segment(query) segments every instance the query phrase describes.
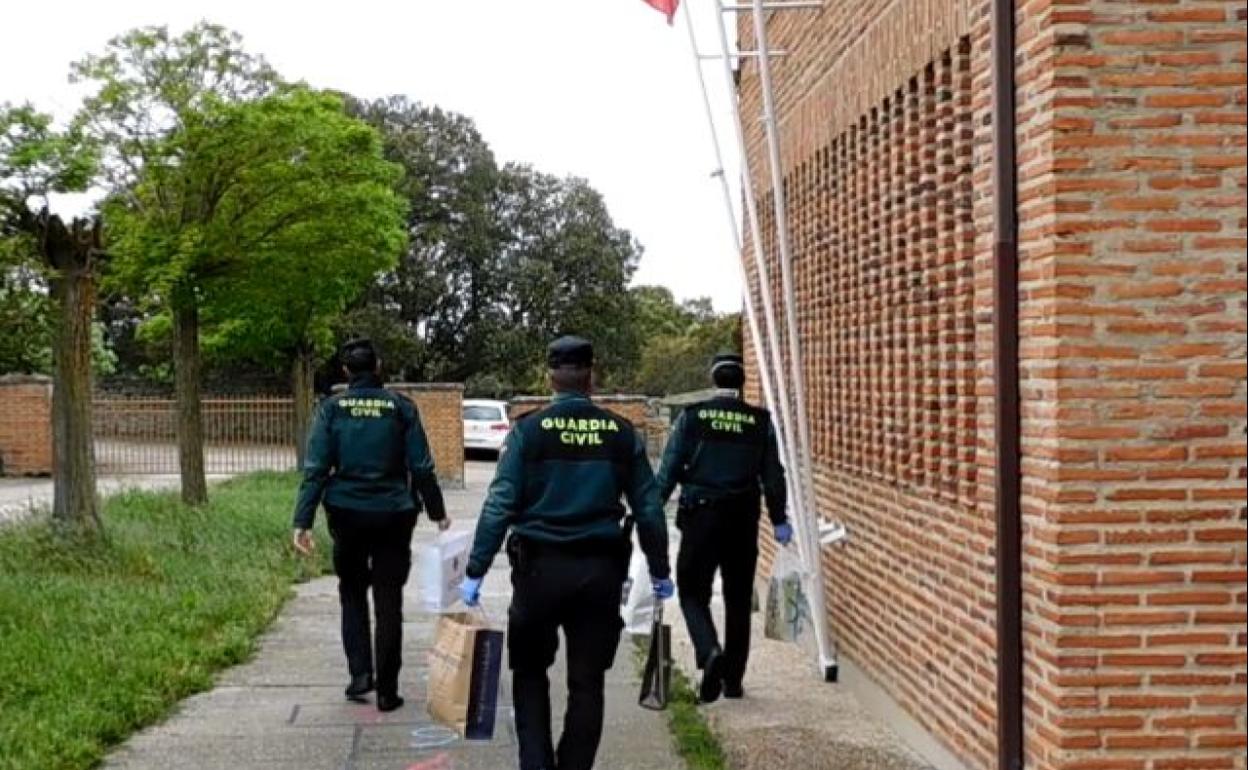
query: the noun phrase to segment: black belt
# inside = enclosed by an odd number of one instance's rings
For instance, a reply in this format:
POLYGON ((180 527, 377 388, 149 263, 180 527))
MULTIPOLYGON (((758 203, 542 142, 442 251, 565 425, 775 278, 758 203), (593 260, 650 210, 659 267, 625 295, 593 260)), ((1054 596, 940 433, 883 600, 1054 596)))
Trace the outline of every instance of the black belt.
POLYGON ((752 506, 760 502, 761 496, 755 492, 739 492, 735 493, 727 493, 720 495, 694 495, 682 496, 679 504, 690 509, 717 506, 752 506))

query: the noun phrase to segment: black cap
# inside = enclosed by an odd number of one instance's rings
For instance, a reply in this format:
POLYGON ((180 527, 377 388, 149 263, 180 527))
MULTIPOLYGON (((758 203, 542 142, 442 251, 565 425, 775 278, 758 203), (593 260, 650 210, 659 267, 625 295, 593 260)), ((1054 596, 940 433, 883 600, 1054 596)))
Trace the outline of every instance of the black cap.
POLYGON ((338 353, 339 360, 349 371, 356 372, 371 371, 377 367, 378 354, 371 340, 364 338, 354 338, 343 344, 338 353))
POLYGON ((594 356, 592 344, 584 338, 569 335, 561 337, 552 342, 548 347, 547 364, 552 369, 566 367, 587 368, 593 366, 594 356))
POLYGON ((353 338, 344 343, 339 350, 339 356, 344 358, 355 351, 367 351, 376 354, 376 350, 371 340, 366 338, 353 338))
POLYGON ((744 370, 744 361, 742 355, 735 353, 720 353, 713 358, 711 368, 712 373, 721 368, 729 366, 734 366, 744 370))

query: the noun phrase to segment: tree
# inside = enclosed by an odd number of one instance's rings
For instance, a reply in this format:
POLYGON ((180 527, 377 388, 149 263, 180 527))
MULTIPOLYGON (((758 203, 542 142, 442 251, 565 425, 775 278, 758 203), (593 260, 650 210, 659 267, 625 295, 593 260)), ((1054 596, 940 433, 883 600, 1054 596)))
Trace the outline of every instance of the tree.
POLYGON ((606 378, 634 366, 639 350, 627 288, 641 251, 629 232, 615 226, 600 195, 582 179, 562 179, 521 166, 499 168, 486 142, 468 118, 394 97, 370 103, 354 102, 351 109, 382 132, 387 157, 406 169, 400 190, 409 202, 408 245, 395 270, 375 285, 339 325, 341 334, 366 333, 378 340, 391 370, 412 378, 466 381, 471 395, 503 396, 543 387, 540 360, 545 345, 553 335, 575 331, 595 339, 606 378))
POLYGON ((221 152, 201 151, 201 142, 218 141, 210 129, 220 104, 258 100, 279 85, 275 73, 262 59, 246 54, 237 35, 203 22, 180 36, 171 36, 165 27, 138 28, 111 41, 103 54, 90 56, 73 66, 73 79, 93 87, 76 122, 103 148, 103 172, 112 192, 106 211, 111 226, 118 222, 117 276, 121 287, 168 311, 172 324, 182 498, 190 505, 207 501, 201 405, 200 305, 208 284, 236 267, 237 253, 221 258, 204 238, 204 229, 219 213, 220 201, 246 173, 248 156, 225 157, 221 152), (218 165, 210 168, 206 158, 216 158, 218 165))
POLYGON ((49 211, 48 198, 53 193, 85 190, 95 173, 97 156, 94 145, 77 132, 53 130, 51 117, 31 108, 0 105, 0 235, 10 248, 28 246, 38 254, 49 273, 51 297, 57 311, 52 343, 55 386, 53 392, 54 520, 91 531, 101 528, 96 499, 92 425, 92 333, 97 271, 104 256, 100 218, 78 218, 68 224, 49 211), (31 206, 32 199, 42 203, 38 210, 31 206))
POLYGON ((509 166, 505 171, 505 186, 501 214, 508 237, 504 259, 508 281, 502 300, 507 319, 498 342, 500 365, 524 389, 541 389, 540 366, 535 366, 548 339, 561 334, 578 333, 595 341, 599 386, 609 388, 636 364, 641 344, 636 332, 635 303, 627 288, 641 256, 641 247, 628 231, 615 225, 600 194, 584 180, 575 178, 560 179, 524 166, 509 166))
POLYGON ((708 298, 699 298, 677 303, 668 289, 654 286, 640 286, 632 289, 638 308, 638 333, 644 340, 640 363, 632 383, 634 388, 650 395, 666 395, 708 388, 707 364, 716 353, 726 350, 740 350, 740 314, 716 314, 708 298))
POLYGON ((392 369, 415 379, 465 379, 486 365, 491 336, 501 320, 495 304, 504 280, 500 260, 504 235, 495 211, 500 173, 491 151, 469 118, 395 96, 374 102, 350 101, 349 110, 382 132, 386 157, 405 169, 399 190, 408 202, 407 245, 394 271, 386 275, 368 296, 370 307, 383 307, 397 321, 383 330, 376 315, 353 314, 355 326, 371 326, 378 337, 387 337, 399 344, 383 349, 392 369))
POLYGON ((246 169, 216 204, 216 212, 199 230, 207 251, 217 259, 235 259, 243 269, 237 277, 206 282, 203 302, 205 321, 214 345, 230 359, 280 357, 290 374, 295 406, 295 440, 301 461, 313 403, 313 376, 321 355, 332 345, 331 322, 383 271, 392 267, 404 241, 404 202, 393 190, 402 170, 382 158, 380 136, 367 124, 346 115, 337 96, 297 88, 256 102, 222 106, 211 122, 212 138, 189 137, 199 148, 189 159, 213 173, 233 157, 248 157, 246 169))

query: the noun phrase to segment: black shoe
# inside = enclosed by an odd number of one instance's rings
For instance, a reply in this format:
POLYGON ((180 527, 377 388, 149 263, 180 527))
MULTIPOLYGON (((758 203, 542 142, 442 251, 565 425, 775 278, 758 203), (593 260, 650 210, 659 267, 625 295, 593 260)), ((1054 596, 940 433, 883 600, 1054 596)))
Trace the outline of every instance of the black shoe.
POLYGON ((742 684, 739 682, 725 682, 723 689, 723 697, 730 699, 740 699, 744 697, 744 692, 742 684))
POLYGON ((366 695, 374 690, 374 684, 372 674, 364 674, 357 676, 353 676, 349 684, 345 690, 345 694, 348 700, 359 702, 363 702, 366 695))
POLYGON ((391 695, 383 695, 379 694, 377 697, 377 709, 381 712, 392 712, 402 707, 405 702, 403 698, 397 694, 391 695))
POLYGON ((711 653, 705 664, 699 691, 699 702, 704 703, 712 703, 719 699, 723 689, 723 655, 718 649, 711 653))

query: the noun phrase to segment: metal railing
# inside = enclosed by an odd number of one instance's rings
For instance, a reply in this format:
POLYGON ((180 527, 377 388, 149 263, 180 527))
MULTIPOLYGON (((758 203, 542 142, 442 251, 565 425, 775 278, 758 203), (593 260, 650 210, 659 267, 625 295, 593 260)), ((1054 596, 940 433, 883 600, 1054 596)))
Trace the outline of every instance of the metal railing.
MULTIPOLYGON (((202 402, 205 466, 209 475, 235 474, 263 470, 292 471, 296 466, 293 399, 287 398, 258 397, 207 398, 202 402)), ((95 399, 93 419, 97 470, 105 474, 167 475, 179 473, 176 402, 171 399, 106 397, 95 399)))

